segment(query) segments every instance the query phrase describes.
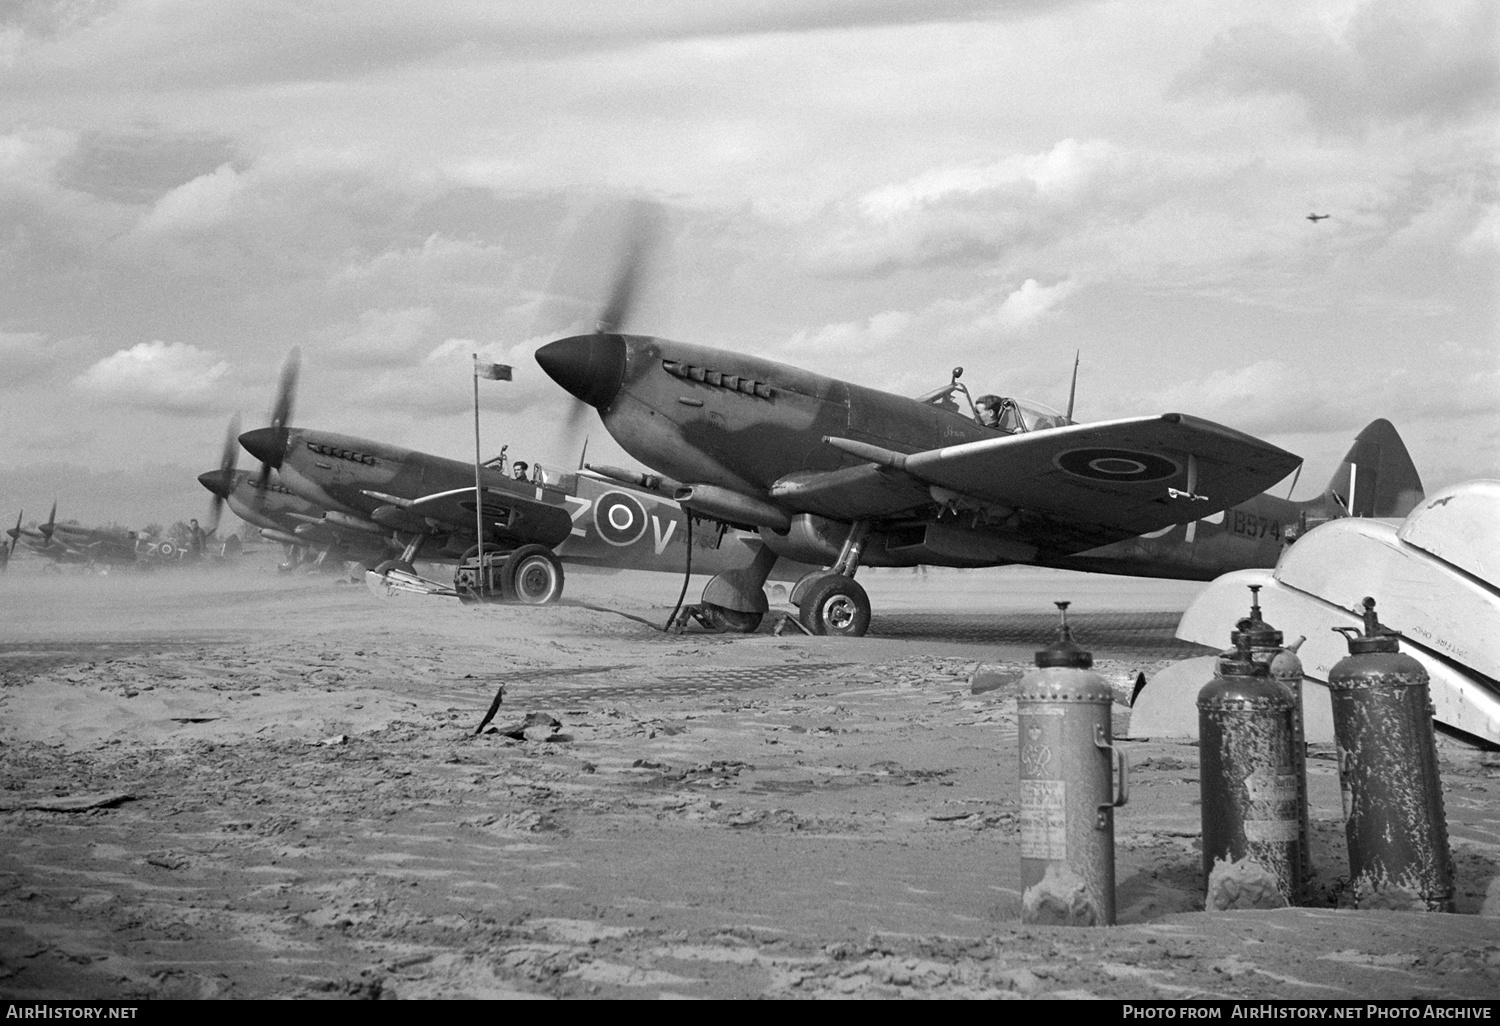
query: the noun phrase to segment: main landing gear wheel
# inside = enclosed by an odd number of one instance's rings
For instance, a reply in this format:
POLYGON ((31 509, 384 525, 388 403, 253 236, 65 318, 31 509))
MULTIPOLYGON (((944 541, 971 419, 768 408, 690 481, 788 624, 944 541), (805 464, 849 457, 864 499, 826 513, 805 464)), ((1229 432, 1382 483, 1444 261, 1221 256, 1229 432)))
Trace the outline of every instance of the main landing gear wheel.
POLYGON ((508 556, 501 573, 507 598, 519 604, 540 605, 553 603, 561 596, 564 584, 564 572, 561 563, 549 549, 542 545, 533 544, 520 547, 508 556))
POLYGON ((758 630, 762 622, 764 613, 758 612, 748 612, 733 610, 717 605, 704 603, 700 611, 700 618, 708 629, 725 633, 734 633, 753 634, 758 630))
POLYGON ((838 574, 832 574, 818 580, 809 587, 799 604, 799 620, 812 634, 848 637, 863 637, 870 625, 871 607, 866 591, 853 578, 838 574))

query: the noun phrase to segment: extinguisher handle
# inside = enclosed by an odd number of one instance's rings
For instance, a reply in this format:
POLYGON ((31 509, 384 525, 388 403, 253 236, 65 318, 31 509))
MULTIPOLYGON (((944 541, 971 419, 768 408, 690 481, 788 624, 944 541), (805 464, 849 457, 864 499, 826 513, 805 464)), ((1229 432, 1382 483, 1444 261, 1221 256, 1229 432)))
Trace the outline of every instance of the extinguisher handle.
MULTIPOLYGON (((1109 751, 1112 755, 1114 764, 1112 801, 1110 807, 1121 807, 1128 801, 1128 760, 1123 750, 1111 744, 1112 738, 1106 732, 1103 724, 1096 724, 1094 742, 1097 748, 1109 751)), ((1101 810, 1107 806, 1100 805, 1101 810)))
POLYGON ((1125 751, 1118 747, 1112 747, 1115 764, 1113 807, 1120 807, 1127 803, 1129 795, 1129 764, 1125 751))

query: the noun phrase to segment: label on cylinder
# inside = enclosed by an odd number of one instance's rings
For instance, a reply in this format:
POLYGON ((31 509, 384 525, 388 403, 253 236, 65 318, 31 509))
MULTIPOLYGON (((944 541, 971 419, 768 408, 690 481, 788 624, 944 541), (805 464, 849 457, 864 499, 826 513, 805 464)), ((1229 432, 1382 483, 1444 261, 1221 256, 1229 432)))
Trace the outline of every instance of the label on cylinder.
POLYGON ((1059 780, 1020 780, 1020 806, 1021 858, 1051 860, 1063 860, 1067 858, 1066 818, 1065 806, 1066 783, 1059 780))
POLYGON ((1252 801, 1265 802, 1284 802, 1295 803, 1297 799, 1297 780, 1295 774, 1275 774, 1263 772, 1252 772, 1244 780, 1247 795, 1252 801))
POLYGON ((1300 839, 1300 823, 1299 819, 1253 820, 1248 819, 1243 822, 1243 830, 1246 840, 1253 843, 1282 842, 1292 842, 1300 839))

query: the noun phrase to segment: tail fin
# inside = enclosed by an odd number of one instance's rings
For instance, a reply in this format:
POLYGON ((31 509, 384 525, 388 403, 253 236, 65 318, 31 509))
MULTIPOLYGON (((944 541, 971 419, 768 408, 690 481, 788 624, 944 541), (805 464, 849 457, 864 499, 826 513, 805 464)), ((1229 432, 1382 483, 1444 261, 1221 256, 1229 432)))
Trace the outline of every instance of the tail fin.
POLYGON ((1393 425, 1385 419, 1376 419, 1360 432, 1322 496, 1331 515, 1392 518, 1405 517, 1424 499, 1424 492, 1420 477, 1402 440, 1393 425))

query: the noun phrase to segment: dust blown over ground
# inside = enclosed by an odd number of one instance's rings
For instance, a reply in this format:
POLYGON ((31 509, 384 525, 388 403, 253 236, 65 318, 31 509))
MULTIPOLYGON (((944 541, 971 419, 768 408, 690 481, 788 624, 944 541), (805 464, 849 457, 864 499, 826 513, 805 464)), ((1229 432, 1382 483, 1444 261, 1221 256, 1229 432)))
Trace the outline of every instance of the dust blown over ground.
MULTIPOLYGON (((1478 913, 1499 910, 1500 781, 1480 753, 1444 743, 1442 766, 1459 887, 1457 916, 1349 910, 1337 778, 1330 751, 1310 762, 1318 908, 1203 914, 1196 747, 1165 741, 1125 741, 1133 768, 1131 802, 1117 813, 1119 927, 1087 930, 1020 926, 1014 686, 973 694, 968 678, 979 661, 1017 676, 1051 636, 1051 599, 1073 598, 1078 632, 1124 700, 1136 673, 1200 651, 1171 640, 1171 625, 1193 588, 1021 571, 866 575, 876 610, 871 639, 663 635, 631 620, 576 608, 463 608, 450 600, 376 597, 327 577, 288 577, 252 560, 233 570, 46 577, 18 566, 0 582, 0 995, 14 998, 668 996, 1493 998, 1500 994, 1500 920, 1478 913), (474 733, 501 682, 506 694, 489 733, 474 733)), ((570 572, 568 594, 662 621, 680 583, 663 575, 586 576, 570 572)), ((1116 706, 1117 733, 1128 735, 1128 708, 1116 706)))

